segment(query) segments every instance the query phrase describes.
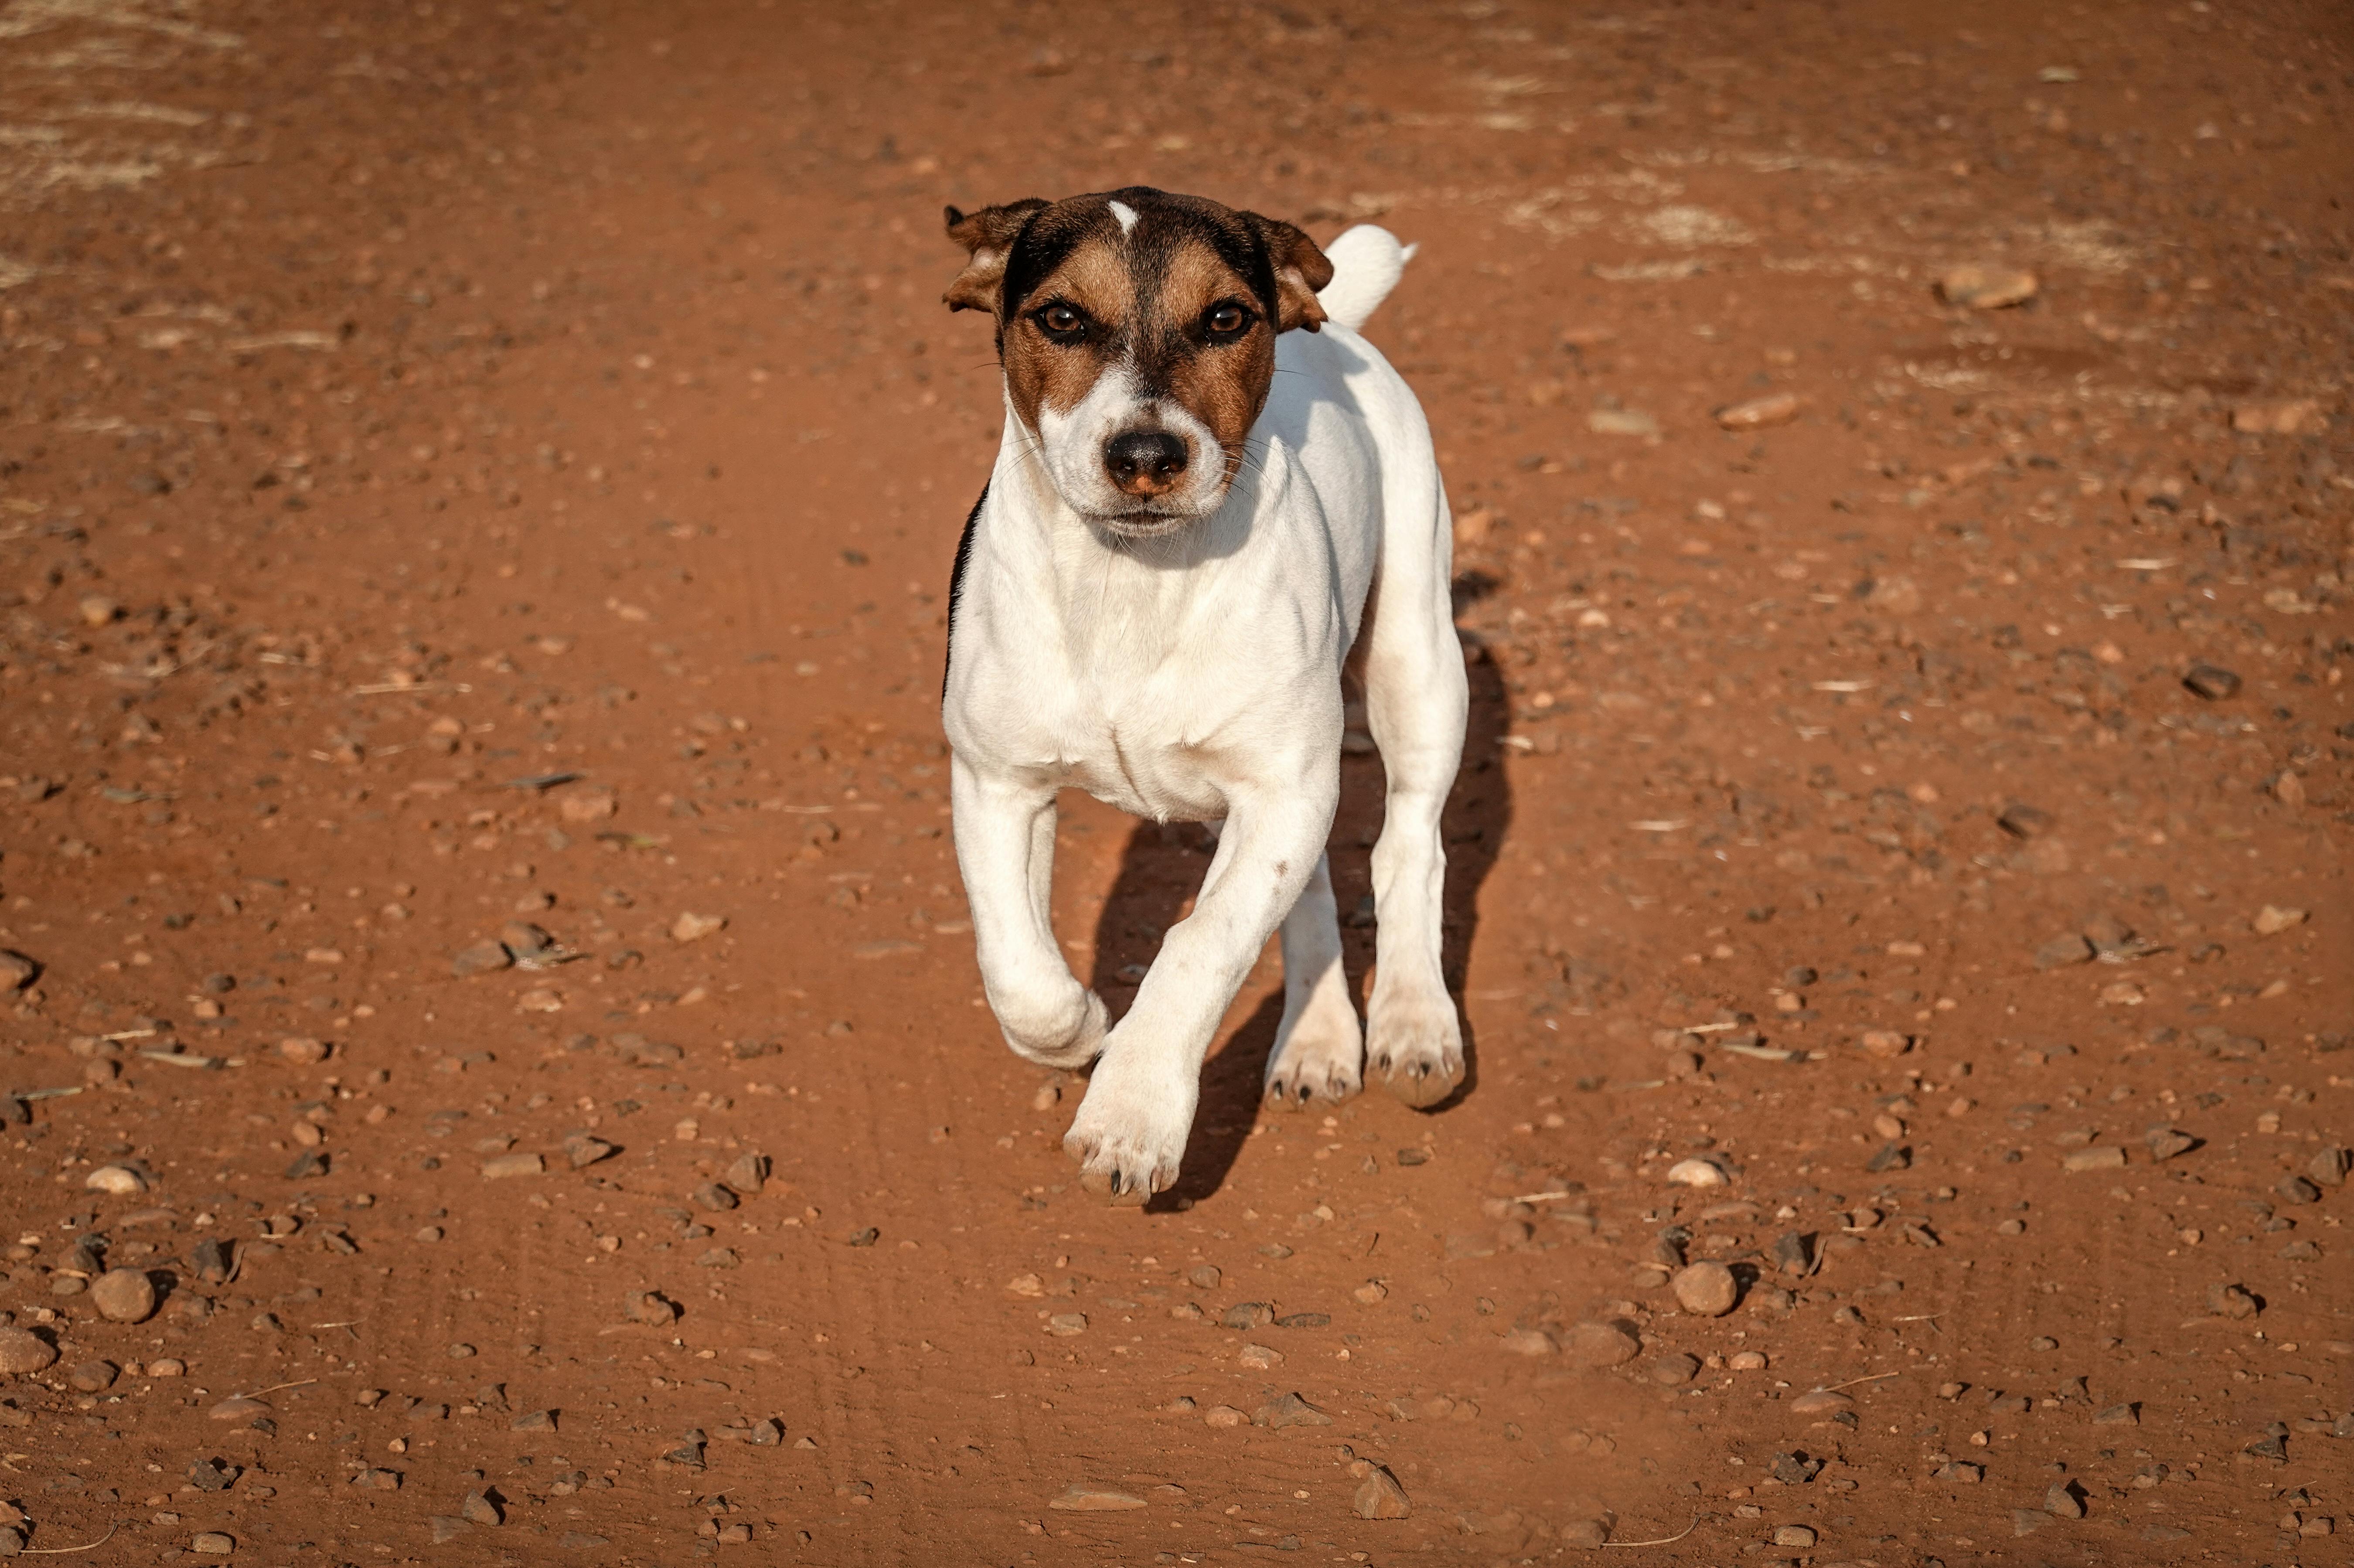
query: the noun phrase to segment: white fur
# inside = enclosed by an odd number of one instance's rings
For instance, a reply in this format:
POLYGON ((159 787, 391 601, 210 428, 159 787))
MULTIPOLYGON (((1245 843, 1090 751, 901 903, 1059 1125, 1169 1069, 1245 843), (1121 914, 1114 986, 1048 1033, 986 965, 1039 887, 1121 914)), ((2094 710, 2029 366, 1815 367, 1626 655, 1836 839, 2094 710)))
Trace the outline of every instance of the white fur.
POLYGON ((1281 336, 1269 402, 1248 439, 1250 459, 1220 504, 1179 530, 1138 539, 1106 529, 1097 510, 1099 429, 1134 388, 1112 387, 1032 433, 1011 412, 954 609, 944 721, 952 746, 955 832, 988 998, 1013 1050, 1042 1064, 1097 1067, 1066 1143, 1091 1188, 1140 1198, 1174 1182, 1197 1101, 1200 1069, 1217 1024, 1271 934, 1281 929, 1287 999, 1267 1077, 1269 1098, 1289 1106, 1355 1093, 1367 1053, 1408 1098, 1426 1104, 1461 1076, 1460 1027, 1440 971, 1441 810, 1460 756, 1468 696, 1449 604, 1450 522, 1428 429, 1413 392, 1354 329, 1395 278, 1400 249, 1388 235, 1356 229, 1336 240, 1326 330, 1281 336), (1057 790, 1069 786, 1150 818, 1221 823, 1216 852, 1193 913, 1170 929, 1129 1013, 1108 1033, 1105 1005, 1069 972, 1047 916, 1057 790), (1364 665, 1370 726, 1388 774, 1385 823, 1373 857, 1379 945, 1366 1046, 1347 992, 1324 848, 1338 796, 1342 664, 1371 601, 1374 610, 1364 665), (1065 454, 1087 440, 1095 472, 1076 473, 1065 454), (1360 263, 1388 269, 1378 291, 1355 273, 1360 263))
POLYGON ((1390 232, 1376 226, 1360 225, 1343 232, 1323 251, 1335 270, 1330 283, 1319 294, 1319 302, 1331 322, 1358 331, 1395 285, 1417 248, 1401 244, 1390 232))
MULTIPOLYGON (((1116 368, 1100 376, 1076 406, 1063 412, 1043 406, 1035 435, 1038 453, 1057 493, 1090 518, 1127 516, 1129 532, 1149 531, 1198 516, 1218 503, 1223 478, 1222 450, 1213 431, 1174 400, 1146 398, 1129 372, 1116 368), (1147 502, 1124 493, 1114 484, 1102 461, 1106 444, 1115 435, 1140 429, 1160 429, 1186 442, 1188 463, 1179 483, 1168 493, 1147 502)), ((1008 403, 1007 430, 1013 431, 1019 420, 1008 403)))
POLYGON ((1110 200, 1108 205, 1109 211, 1120 226, 1123 235, 1130 234, 1139 219, 1139 215, 1132 207, 1117 200, 1110 200))

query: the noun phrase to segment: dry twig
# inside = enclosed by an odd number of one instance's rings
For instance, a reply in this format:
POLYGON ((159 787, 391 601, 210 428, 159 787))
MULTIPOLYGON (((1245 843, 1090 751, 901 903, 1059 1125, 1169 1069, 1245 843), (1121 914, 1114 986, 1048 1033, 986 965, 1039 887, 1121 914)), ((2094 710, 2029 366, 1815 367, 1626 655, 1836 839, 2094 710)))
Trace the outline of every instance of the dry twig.
POLYGON ((93 1542, 79 1546, 49 1548, 25 1547, 19 1554, 24 1555, 45 1554, 69 1554, 91 1550, 108 1542, 119 1528, 119 1524, 111 1524, 105 1535, 93 1542))
POLYGON ((1642 1548, 1670 1544, 1680 1541, 1693 1532, 1701 1519, 1696 1515, 1691 1524, 1676 1535, 1649 1541, 1631 1542, 1607 1541, 1602 1543, 1606 1547, 1642 1548))

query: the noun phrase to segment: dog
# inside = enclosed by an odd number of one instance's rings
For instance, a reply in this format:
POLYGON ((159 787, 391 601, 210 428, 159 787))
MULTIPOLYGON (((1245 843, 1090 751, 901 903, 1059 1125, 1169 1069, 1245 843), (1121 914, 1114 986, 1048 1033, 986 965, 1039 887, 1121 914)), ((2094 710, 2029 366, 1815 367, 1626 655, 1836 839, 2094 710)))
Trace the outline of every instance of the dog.
POLYGON ((1358 331, 1399 279, 1412 251, 1382 228, 1360 225, 1321 249, 1299 228, 1194 196, 1132 187, 1052 202, 1034 198, 945 217, 969 258, 943 301, 993 315, 1006 409, 1001 447, 955 552, 942 718, 952 750, 952 826, 987 999, 1011 1048, 1034 1063, 1094 1072, 1065 1142, 1089 1191, 1140 1203, 1177 1181, 1214 1030, 1272 933, 1280 930, 1285 1005, 1264 1080, 1267 1101, 1293 1110, 1355 1095, 1367 1061, 1405 1104, 1437 1105, 1463 1081, 1462 1030, 1442 972, 1443 809, 1461 758, 1469 691, 1451 612, 1451 518, 1428 427, 1415 394, 1358 331), (1128 1012, 1117 1022, 1064 961, 1048 915, 1058 791, 1078 788, 1140 817, 1207 823, 1217 846, 1193 913, 1171 927, 1128 1012), (1363 1034, 1345 978, 1325 844, 1338 802, 1345 660, 1360 657, 1367 717, 1386 772, 1385 820, 1372 858, 1377 925, 1376 969, 1363 1034))

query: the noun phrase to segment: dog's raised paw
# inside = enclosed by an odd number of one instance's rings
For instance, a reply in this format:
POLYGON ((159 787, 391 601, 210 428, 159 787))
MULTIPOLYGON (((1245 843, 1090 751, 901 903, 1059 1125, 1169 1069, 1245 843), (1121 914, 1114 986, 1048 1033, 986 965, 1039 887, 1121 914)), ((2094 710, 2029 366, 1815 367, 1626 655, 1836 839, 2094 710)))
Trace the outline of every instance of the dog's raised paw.
POLYGON ((1108 1028, 1108 1008, 1097 992, 1086 991, 1076 1025, 1024 1021, 1007 1022, 1001 1012, 1001 1025, 1009 1046, 1019 1055, 1041 1065, 1074 1071, 1087 1067, 1100 1055, 1108 1028))

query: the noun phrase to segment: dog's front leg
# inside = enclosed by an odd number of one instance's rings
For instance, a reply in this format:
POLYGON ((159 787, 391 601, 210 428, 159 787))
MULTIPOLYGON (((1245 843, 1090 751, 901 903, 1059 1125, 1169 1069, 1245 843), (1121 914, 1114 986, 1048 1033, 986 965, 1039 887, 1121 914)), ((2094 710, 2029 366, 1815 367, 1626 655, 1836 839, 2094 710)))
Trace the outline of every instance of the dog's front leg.
POLYGON ((1026 1058, 1053 1067, 1083 1068, 1103 1047, 1108 1015, 1102 1000, 1074 978, 1055 941, 1051 924, 1050 898, 1056 814, 1053 789, 1026 780, 983 775, 960 757, 952 762, 952 803, 955 848, 970 907, 984 990, 1010 1047, 1026 1058))
POLYGON ((1279 923, 1296 903, 1320 859, 1336 802, 1337 780, 1330 787, 1260 791, 1235 800, 1194 912, 1170 929, 1130 1010, 1109 1036, 1064 1147, 1083 1167, 1083 1186, 1136 1203, 1174 1184, 1197 1105, 1202 1065, 1220 1020, 1279 923))

